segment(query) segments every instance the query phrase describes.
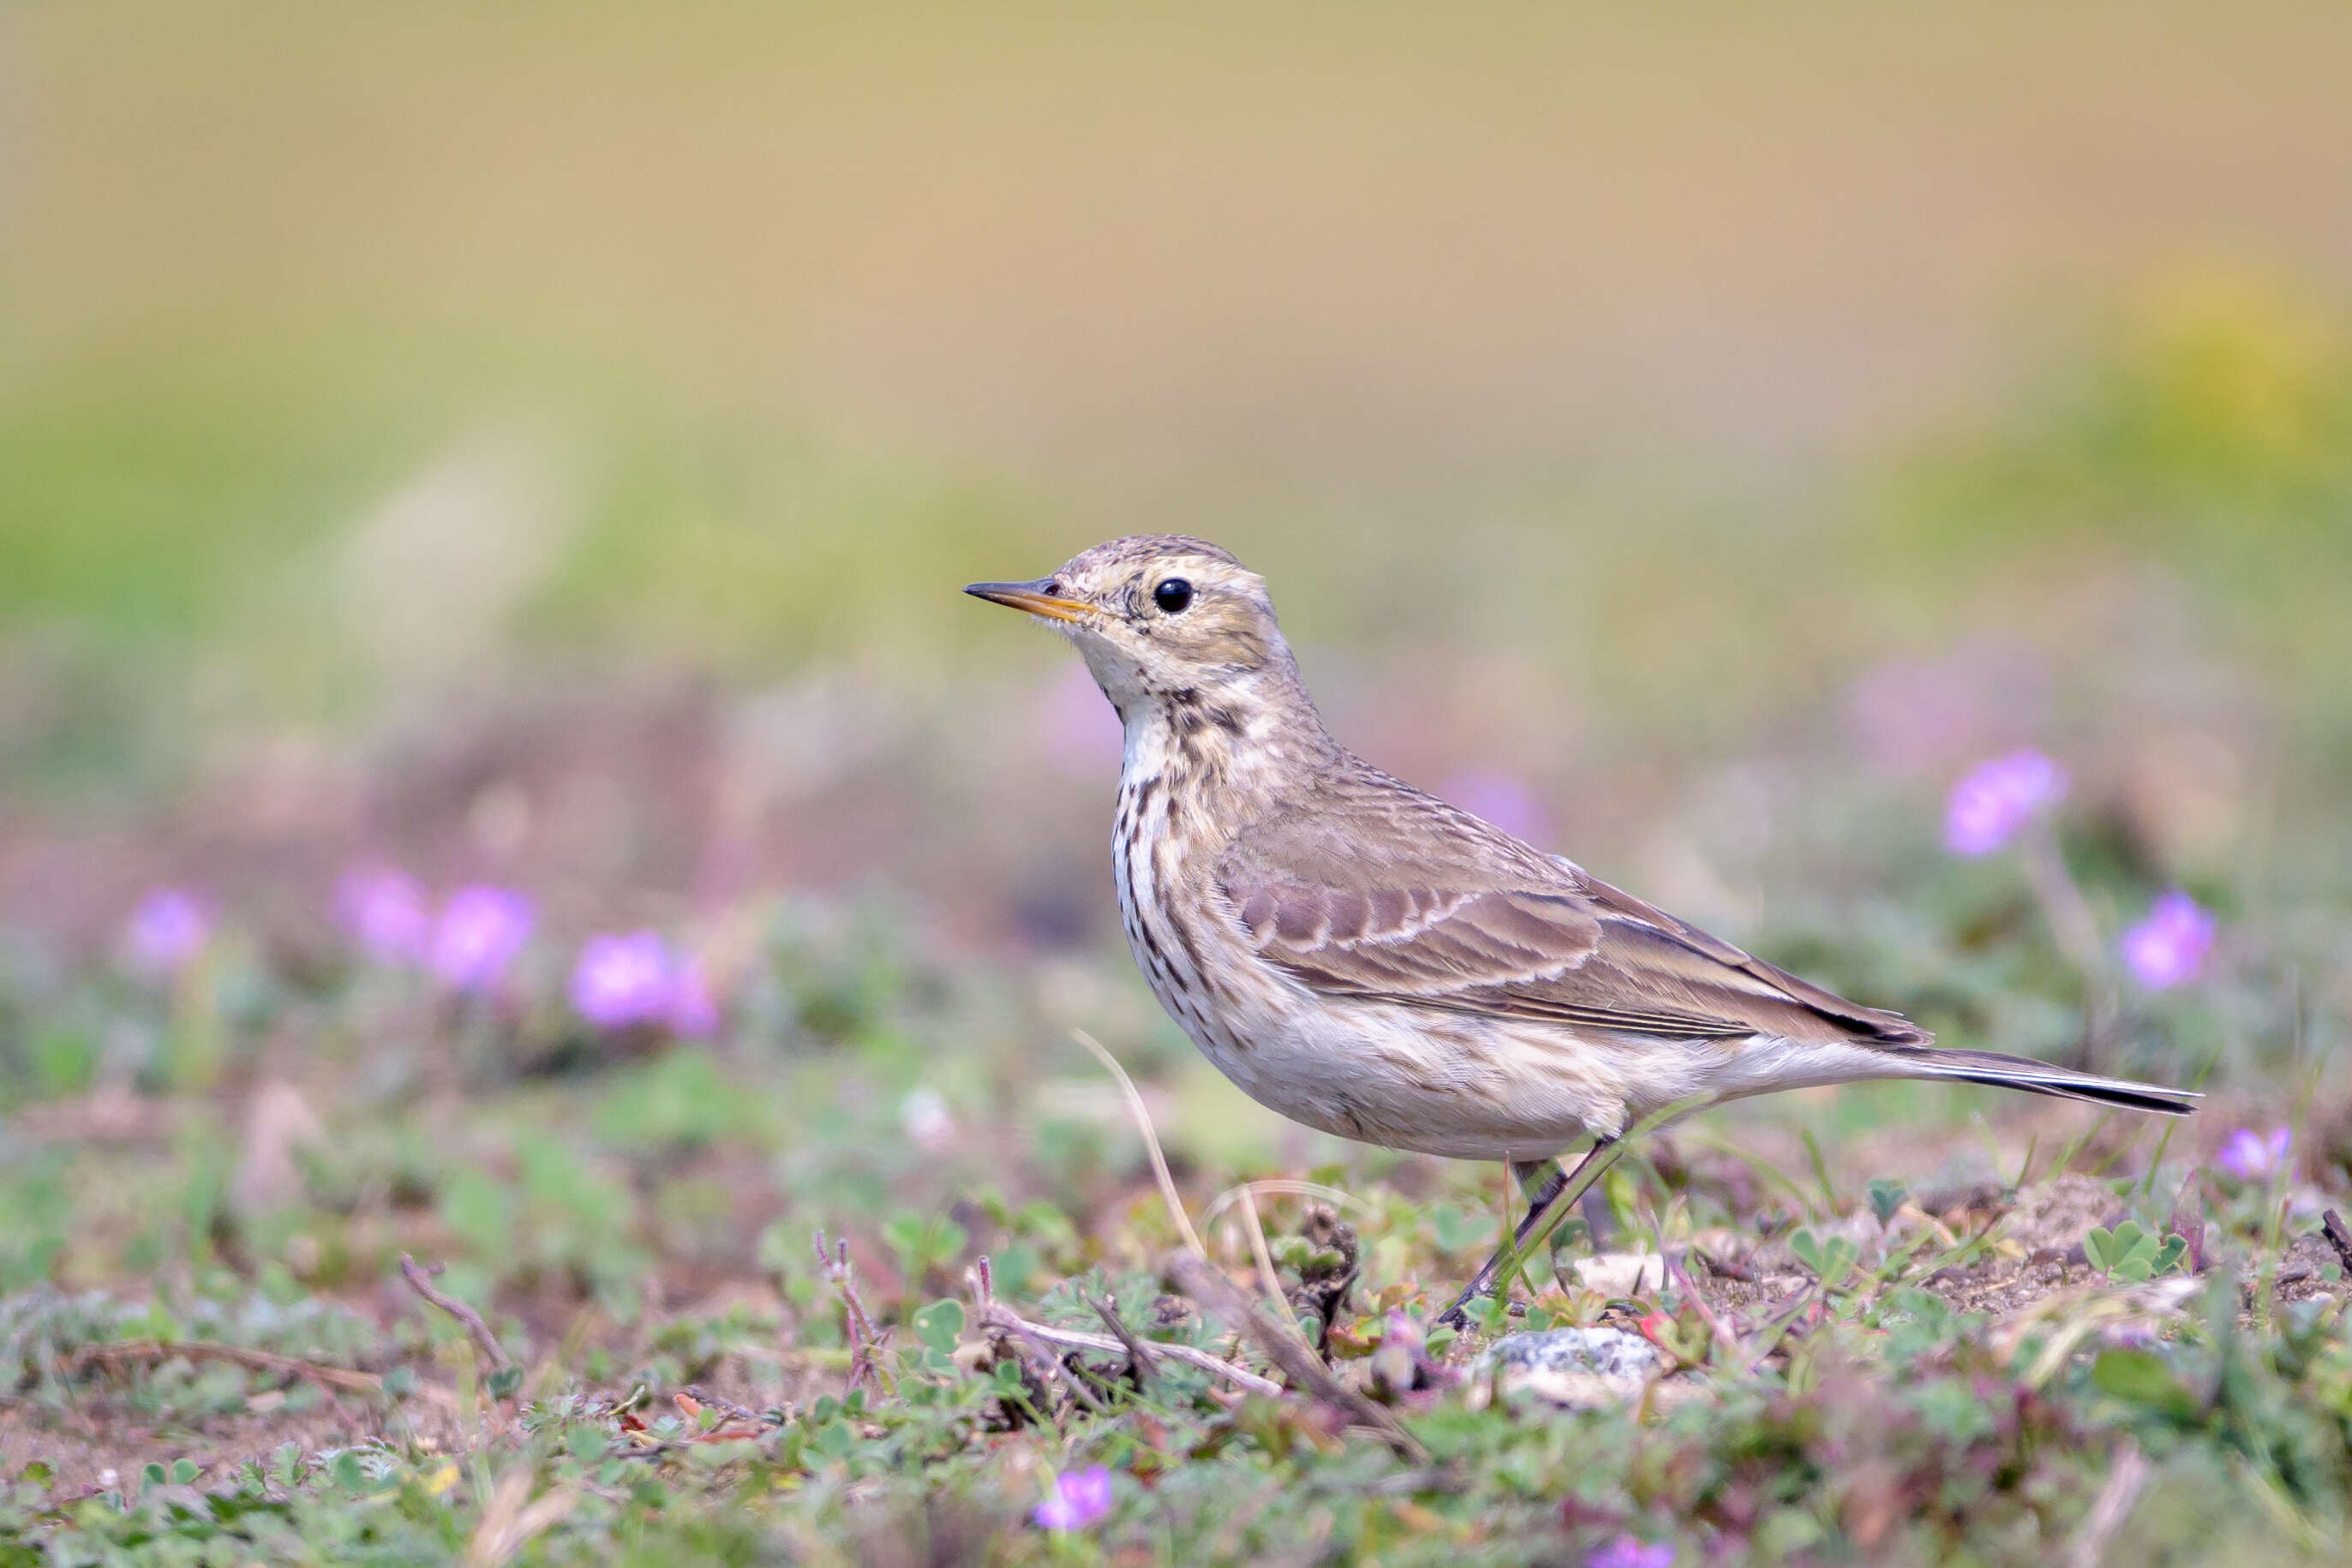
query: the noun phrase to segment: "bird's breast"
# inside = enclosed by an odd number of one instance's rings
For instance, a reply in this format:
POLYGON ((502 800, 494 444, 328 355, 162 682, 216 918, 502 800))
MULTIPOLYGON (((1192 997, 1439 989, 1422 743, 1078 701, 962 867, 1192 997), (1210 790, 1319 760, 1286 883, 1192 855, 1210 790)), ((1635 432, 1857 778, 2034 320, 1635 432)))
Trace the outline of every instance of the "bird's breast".
POLYGON ((1220 955, 1236 939, 1210 926, 1216 917, 1197 878, 1187 874, 1191 833, 1164 772, 1130 769, 1123 776, 1114 825, 1113 858, 1122 927, 1136 962, 1160 1003, 1201 1047, 1221 1065, 1242 1046, 1226 1021, 1232 1010, 1221 994, 1226 965, 1220 955))

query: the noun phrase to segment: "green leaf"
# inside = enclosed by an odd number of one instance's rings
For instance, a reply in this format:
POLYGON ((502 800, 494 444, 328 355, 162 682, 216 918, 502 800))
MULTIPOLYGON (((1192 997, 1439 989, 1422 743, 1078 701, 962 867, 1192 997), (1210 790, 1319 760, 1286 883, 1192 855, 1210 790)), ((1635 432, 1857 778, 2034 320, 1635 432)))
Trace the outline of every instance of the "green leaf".
POLYGON ((1858 1255, 1853 1243, 1843 1237, 1821 1238, 1809 1228, 1799 1228, 1789 1240, 1791 1252, 1827 1286, 1834 1287, 1843 1279, 1854 1265, 1858 1255))
POLYGON ((2196 1398, 2158 1355, 2145 1350, 2110 1349, 2102 1353, 2093 1366, 2093 1382, 2098 1388, 2115 1397, 2155 1410, 2177 1421, 2189 1423, 2198 1420, 2199 1409, 2196 1398))
POLYGON ((884 1224, 883 1237, 898 1258, 901 1270, 911 1287, 935 1264, 952 1258, 962 1252, 968 1238, 963 1227, 943 1215, 919 1215, 910 1212, 900 1212, 884 1224))
POLYGON ((952 1354, 964 1325, 964 1312, 960 1303, 952 1300, 940 1300, 926 1305, 913 1316, 913 1328, 917 1337, 925 1346, 943 1355, 952 1354))
POLYGON ((2179 1268, 2188 1248, 2187 1239, 2176 1234, 2167 1237, 2161 1248, 2152 1260, 2150 1271, 2152 1275, 2161 1275, 2179 1268))
POLYGON ((1468 1212, 1451 1205, 1439 1205, 1427 1215, 1439 1250, 1451 1254, 1490 1244, 1496 1233, 1492 1215, 1468 1212))
POLYGON ((172 1479, 174 1484, 184 1486, 192 1484, 197 1478, 201 1468, 192 1458, 183 1458, 174 1461, 172 1469, 172 1479))
POLYGON ((1907 1195, 1907 1187, 1899 1181, 1885 1178, 1874 1178, 1866 1184, 1867 1198, 1874 1213, 1882 1225, 1889 1224, 1907 1195))
POLYGON ((910 1211, 897 1214, 887 1219, 881 1228, 885 1242, 903 1257, 918 1254, 922 1246, 925 1225, 924 1217, 910 1211))
POLYGON ((2116 1261, 2119 1260, 2121 1254, 2113 1233, 2103 1227, 2095 1227, 2084 1237, 2084 1245, 2087 1259, 2093 1267, 2103 1272, 2111 1271, 2116 1261))

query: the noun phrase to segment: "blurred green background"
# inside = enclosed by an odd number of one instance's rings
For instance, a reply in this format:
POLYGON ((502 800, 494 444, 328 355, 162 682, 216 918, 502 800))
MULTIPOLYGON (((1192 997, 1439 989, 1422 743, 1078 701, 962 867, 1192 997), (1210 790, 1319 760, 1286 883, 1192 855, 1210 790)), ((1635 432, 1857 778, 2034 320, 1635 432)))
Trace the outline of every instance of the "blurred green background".
POLYGON ((913 910, 950 950, 1035 973, 1074 952, 1124 996, 1108 871, 1108 723, 1064 651, 957 595, 965 580, 1039 573, 1100 537, 1153 528, 1208 534, 1265 572, 1335 729, 1380 763, 1437 789, 1498 774, 1531 793, 1558 847, 1660 902, 1985 1044, 2060 1047, 2074 1003, 2008 873, 1948 862, 1936 845, 1941 792, 1978 756, 2032 742, 2076 771, 2070 847, 2110 931, 2174 881, 2223 911, 2222 981, 2142 1031, 2142 1056, 2179 1074, 2221 1049, 2277 1062, 2347 1009, 2352 768, 2352 100, 2342 89, 2352 15, 2320 5, 1884 8, 1227 7, 1169 16, 1086 7, 141 5, 17 5, 0 37, 0 921, 57 964, 100 954, 140 889, 167 879, 209 889, 260 935, 299 952, 338 869, 359 856, 533 887, 572 930, 689 918, 776 889, 913 910), (2042 986, 1953 977, 1989 942, 2042 986))

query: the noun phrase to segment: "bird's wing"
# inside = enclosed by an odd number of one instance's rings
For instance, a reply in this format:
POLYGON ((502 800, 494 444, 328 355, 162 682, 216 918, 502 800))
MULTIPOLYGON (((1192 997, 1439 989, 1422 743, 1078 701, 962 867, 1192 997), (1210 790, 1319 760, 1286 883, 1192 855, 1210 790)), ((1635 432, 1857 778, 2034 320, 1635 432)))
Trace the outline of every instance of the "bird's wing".
POLYGON ((1895 1015, 1861 1007, 1810 984, 1440 802, 1416 794, 1400 797, 1393 786, 1330 812, 1307 812, 1245 829, 1219 861, 1217 885, 1258 954, 1312 989, 1332 994, 1543 1021, 1644 1037, 1729 1039, 1762 1035, 1809 1040, 1859 1040, 1889 1045, 1924 1042, 1928 1037, 1895 1015))

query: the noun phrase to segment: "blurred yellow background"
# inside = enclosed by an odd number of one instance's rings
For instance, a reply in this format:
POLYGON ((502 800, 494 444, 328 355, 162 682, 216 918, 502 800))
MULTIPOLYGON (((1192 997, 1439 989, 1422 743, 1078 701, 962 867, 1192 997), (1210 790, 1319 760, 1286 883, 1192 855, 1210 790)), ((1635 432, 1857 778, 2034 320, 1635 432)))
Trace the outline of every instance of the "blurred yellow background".
POLYGON ((1102 930, 1108 770, 1099 721, 1062 653, 955 595, 966 579, 1038 573, 1101 536, 1162 527, 1212 535, 1265 571, 1341 733, 1420 783, 1496 769, 1535 792, 1565 848, 1735 928, 1821 877, 1820 845, 1766 805, 1793 794, 1844 837, 1849 786, 1925 845, 1937 792, 1972 751, 2018 740, 2072 749, 2168 875, 2342 873, 2344 830, 2315 813, 2302 853, 2273 862, 2273 809, 2326 801, 2346 778, 2352 397, 2344 300, 2352 265, 2352 15, 2326 6, 1600 8, 1014 8, 32 4, 0 18, 0 762, 21 826, 0 871, 0 909, 99 930, 152 864, 102 834, 58 851, 58 823, 119 804, 201 876, 233 882, 386 847, 443 874, 532 874, 667 908, 748 884, 885 885, 1055 942, 1102 930), (1916 744, 1864 734, 1913 679, 1966 685, 1975 718, 1916 744))

